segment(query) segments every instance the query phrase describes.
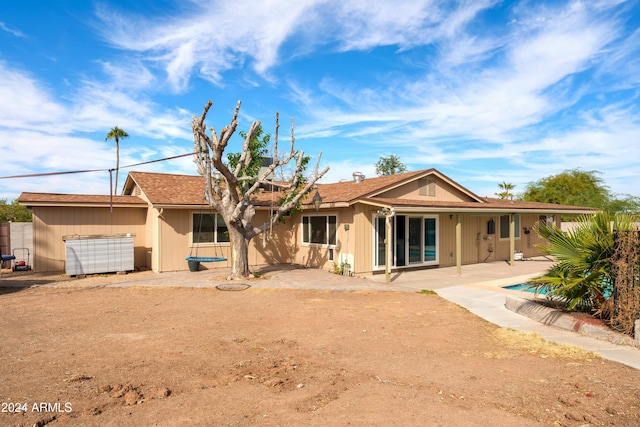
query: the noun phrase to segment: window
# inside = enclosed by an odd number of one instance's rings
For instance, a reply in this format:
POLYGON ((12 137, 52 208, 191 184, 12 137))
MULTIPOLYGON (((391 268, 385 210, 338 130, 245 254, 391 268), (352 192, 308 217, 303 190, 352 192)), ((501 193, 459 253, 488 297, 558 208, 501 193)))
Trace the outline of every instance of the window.
POLYGON ((337 217, 334 215, 317 215, 315 216, 303 216, 303 243, 319 244, 324 245, 336 245, 337 227, 337 217))
MULTIPOLYGON (((502 215, 500 218, 500 239, 509 239, 510 222, 509 215, 502 215)), ((514 226, 515 230, 514 237, 519 239, 520 235, 520 222, 518 214, 513 214, 514 226)))
POLYGON ((552 214, 548 214, 550 215, 540 215, 539 218, 539 222, 542 224, 552 225, 554 222, 554 218, 552 214))
POLYGON ((437 261, 437 253, 436 226, 436 218, 424 218, 424 262, 437 261))
POLYGON ((215 214, 192 213, 192 243, 195 245, 199 244, 216 243, 229 242, 228 230, 225 222, 221 215, 215 214))
POLYGON ((423 244, 422 239, 422 217, 410 217, 408 224, 408 238, 409 260, 410 263, 422 262, 422 248, 423 244))

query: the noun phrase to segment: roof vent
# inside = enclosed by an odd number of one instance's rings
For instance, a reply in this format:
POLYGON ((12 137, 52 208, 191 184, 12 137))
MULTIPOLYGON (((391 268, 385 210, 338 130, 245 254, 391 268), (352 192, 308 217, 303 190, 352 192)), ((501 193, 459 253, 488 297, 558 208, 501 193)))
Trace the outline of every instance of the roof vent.
POLYGON ((365 175, 360 172, 355 172, 351 175, 353 175, 354 184, 355 182, 357 184, 361 182, 365 179, 365 175))

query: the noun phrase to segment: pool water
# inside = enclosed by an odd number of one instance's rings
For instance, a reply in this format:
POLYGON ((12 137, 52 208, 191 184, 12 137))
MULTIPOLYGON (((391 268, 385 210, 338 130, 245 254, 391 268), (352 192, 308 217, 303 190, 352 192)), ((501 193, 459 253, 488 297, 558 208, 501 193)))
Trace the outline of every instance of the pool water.
MULTIPOLYGON (((535 288, 530 288, 531 284, 527 283, 519 284, 501 287, 504 289, 533 293, 537 292, 535 288)), ((541 295, 546 295, 549 293, 546 287, 542 287, 538 289, 537 293, 541 295)), ((605 290, 603 296, 608 299, 611 294, 611 290, 605 290)))
MULTIPOLYGON (((517 291, 522 291, 526 292, 535 293, 535 288, 530 288, 531 284, 527 283, 522 283, 524 284, 518 284, 502 287, 505 289, 517 291)), ((538 290, 538 294, 546 294, 546 289, 542 288, 538 290)))

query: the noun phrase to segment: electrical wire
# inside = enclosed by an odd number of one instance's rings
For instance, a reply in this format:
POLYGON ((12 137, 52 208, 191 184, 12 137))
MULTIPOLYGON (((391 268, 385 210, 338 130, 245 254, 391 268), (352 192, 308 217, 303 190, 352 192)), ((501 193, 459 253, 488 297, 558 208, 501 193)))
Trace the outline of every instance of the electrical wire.
MULTIPOLYGON (((94 169, 88 170, 68 171, 50 172, 31 174, 4 176, 0 177, 0 179, 8 179, 25 178, 38 177, 59 175, 72 174, 86 173, 99 172, 111 172, 115 170, 115 167, 110 169, 94 169)), ((120 167, 120 169, 124 169, 147 164, 163 161, 171 160, 192 155, 197 154, 197 152, 193 152, 159 159, 157 159, 148 161, 120 167)))

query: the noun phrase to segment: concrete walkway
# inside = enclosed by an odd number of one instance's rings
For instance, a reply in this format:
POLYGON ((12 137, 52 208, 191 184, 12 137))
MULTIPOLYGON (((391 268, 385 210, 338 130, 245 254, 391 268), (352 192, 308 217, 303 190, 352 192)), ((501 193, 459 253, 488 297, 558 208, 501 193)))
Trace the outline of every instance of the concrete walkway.
MULTIPOLYGON (((461 275, 457 274, 455 267, 408 271, 391 274, 391 282, 386 284, 384 273, 363 277, 343 277, 323 270, 282 265, 262 268, 263 277, 246 282, 253 288, 277 288, 358 291, 378 291, 419 292, 423 290, 434 290, 440 296, 497 325, 526 332, 535 332, 545 339, 558 343, 574 345, 596 353, 603 357, 640 370, 640 348, 624 345, 617 345, 605 340, 597 339, 551 325, 546 325, 505 308, 506 295, 532 299, 532 293, 504 290, 503 286, 523 283, 546 272, 552 264, 551 260, 541 257, 516 262, 512 267, 506 261, 462 266, 461 275)), ((187 271, 155 274, 147 272, 116 276, 108 284, 99 286, 127 287, 132 286, 211 287, 224 286, 233 283, 225 280, 229 269, 192 272, 187 271)), ((60 282, 48 286, 83 286, 79 280, 71 278, 68 282, 60 282)))

